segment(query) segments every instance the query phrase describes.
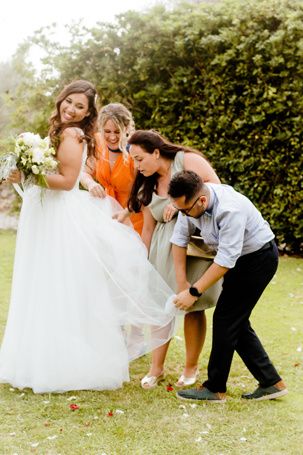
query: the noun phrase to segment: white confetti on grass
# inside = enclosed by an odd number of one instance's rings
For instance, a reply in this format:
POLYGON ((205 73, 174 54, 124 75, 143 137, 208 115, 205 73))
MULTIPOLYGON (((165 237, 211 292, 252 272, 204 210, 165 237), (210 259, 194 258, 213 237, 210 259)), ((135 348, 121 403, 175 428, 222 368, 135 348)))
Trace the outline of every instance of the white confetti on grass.
POLYGON ((39 442, 33 442, 35 443, 31 443, 30 446, 33 448, 35 448, 39 446, 39 442))
POLYGON ((302 346, 301 345, 297 347, 297 352, 302 352, 302 346))
POLYGON ((67 398, 67 401, 72 401, 77 399, 77 397, 75 396, 69 396, 71 397, 67 398))
POLYGON ((124 414, 124 411, 119 409, 116 409, 115 412, 117 414, 124 414))
POLYGON ((53 436, 48 436, 47 439, 50 440, 54 440, 58 438, 58 436, 56 435, 51 435, 53 436))
POLYGON ((43 400, 43 404, 48 404, 51 402, 48 400, 43 400))
POLYGON ((241 437, 240 440, 242 442, 246 442, 247 440, 247 438, 243 437, 241 437))

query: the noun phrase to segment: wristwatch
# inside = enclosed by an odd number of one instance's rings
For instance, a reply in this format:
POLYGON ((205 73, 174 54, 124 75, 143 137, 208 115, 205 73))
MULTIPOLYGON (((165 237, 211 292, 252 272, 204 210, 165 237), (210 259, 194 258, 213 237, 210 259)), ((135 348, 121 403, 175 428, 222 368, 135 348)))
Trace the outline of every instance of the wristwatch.
POLYGON ((202 292, 200 293, 196 287, 192 286, 189 289, 190 296, 191 295, 195 297, 201 297, 202 293, 202 292))

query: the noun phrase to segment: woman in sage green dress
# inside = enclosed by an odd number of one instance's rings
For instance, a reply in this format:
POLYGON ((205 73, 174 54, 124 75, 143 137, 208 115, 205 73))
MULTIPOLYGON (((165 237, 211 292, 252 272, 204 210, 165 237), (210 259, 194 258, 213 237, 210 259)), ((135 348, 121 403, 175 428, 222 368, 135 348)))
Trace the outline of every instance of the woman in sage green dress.
MULTIPOLYGON (((134 161, 138 171, 131 193, 129 201, 129 211, 136 211, 143 210, 144 220, 142 239, 148 249, 150 261, 172 289, 177 292, 188 288, 190 282, 194 282, 211 263, 196 257, 187 257, 187 276, 188 282, 177 283, 175 274, 172 251, 172 246, 170 242, 176 220, 177 212, 171 204, 167 193, 169 181, 175 173, 184 170, 194 170, 205 182, 220 183, 215 171, 201 153, 189 148, 170 143, 156 132, 139 130, 131 136, 128 142, 130 146, 130 154, 134 161)), ((197 380, 199 356, 204 343, 206 331, 206 319, 204 310, 214 305, 220 293, 221 282, 204 293, 204 294, 186 314, 184 320, 184 330, 186 349, 186 359, 184 369, 176 385, 180 387, 194 384, 197 380)), ((141 384, 144 389, 154 388, 163 377, 165 359, 169 344, 168 343, 153 351, 151 367, 147 375, 142 379, 141 384)))

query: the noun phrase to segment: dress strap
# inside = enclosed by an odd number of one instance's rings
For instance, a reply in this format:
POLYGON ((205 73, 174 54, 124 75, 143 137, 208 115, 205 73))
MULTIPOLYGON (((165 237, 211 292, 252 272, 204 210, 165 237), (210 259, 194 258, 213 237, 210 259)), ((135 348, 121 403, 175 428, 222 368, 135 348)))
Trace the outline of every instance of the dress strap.
POLYGON ((175 156, 172 167, 172 175, 173 175, 177 172, 184 170, 184 152, 182 151, 178 151, 175 156))

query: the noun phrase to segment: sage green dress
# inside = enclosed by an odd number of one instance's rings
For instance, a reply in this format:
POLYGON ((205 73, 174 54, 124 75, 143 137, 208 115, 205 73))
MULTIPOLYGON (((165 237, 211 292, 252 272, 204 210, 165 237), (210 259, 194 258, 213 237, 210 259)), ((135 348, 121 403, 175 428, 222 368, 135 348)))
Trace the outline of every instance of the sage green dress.
MULTIPOLYGON (((149 259, 159 273, 172 289, 177 293, 177 287, 172 251, 172 244, 170 243, 177 217, 176 215, 170 222, 164 222, 163 217, 163 212, 165 208, 170 202, 169 198, 160 196, 154 192, 152 198, 149 208, 153 217, 157 222, 152 238, 149 255, 149 259)), ((212 263, 212 260, 201 258, 187 256, 187 278, 190 283, 196 282, 212 263)), ((215 305, 222 289, 221 281, 216 283, 203 294, 190 309, 189 311, 200 311, 211 307, 215 305)), ((171 168, 171 178, 175 173, 183 170, 184 155, 184 151, 179 151, 176 155, 171 168)))

